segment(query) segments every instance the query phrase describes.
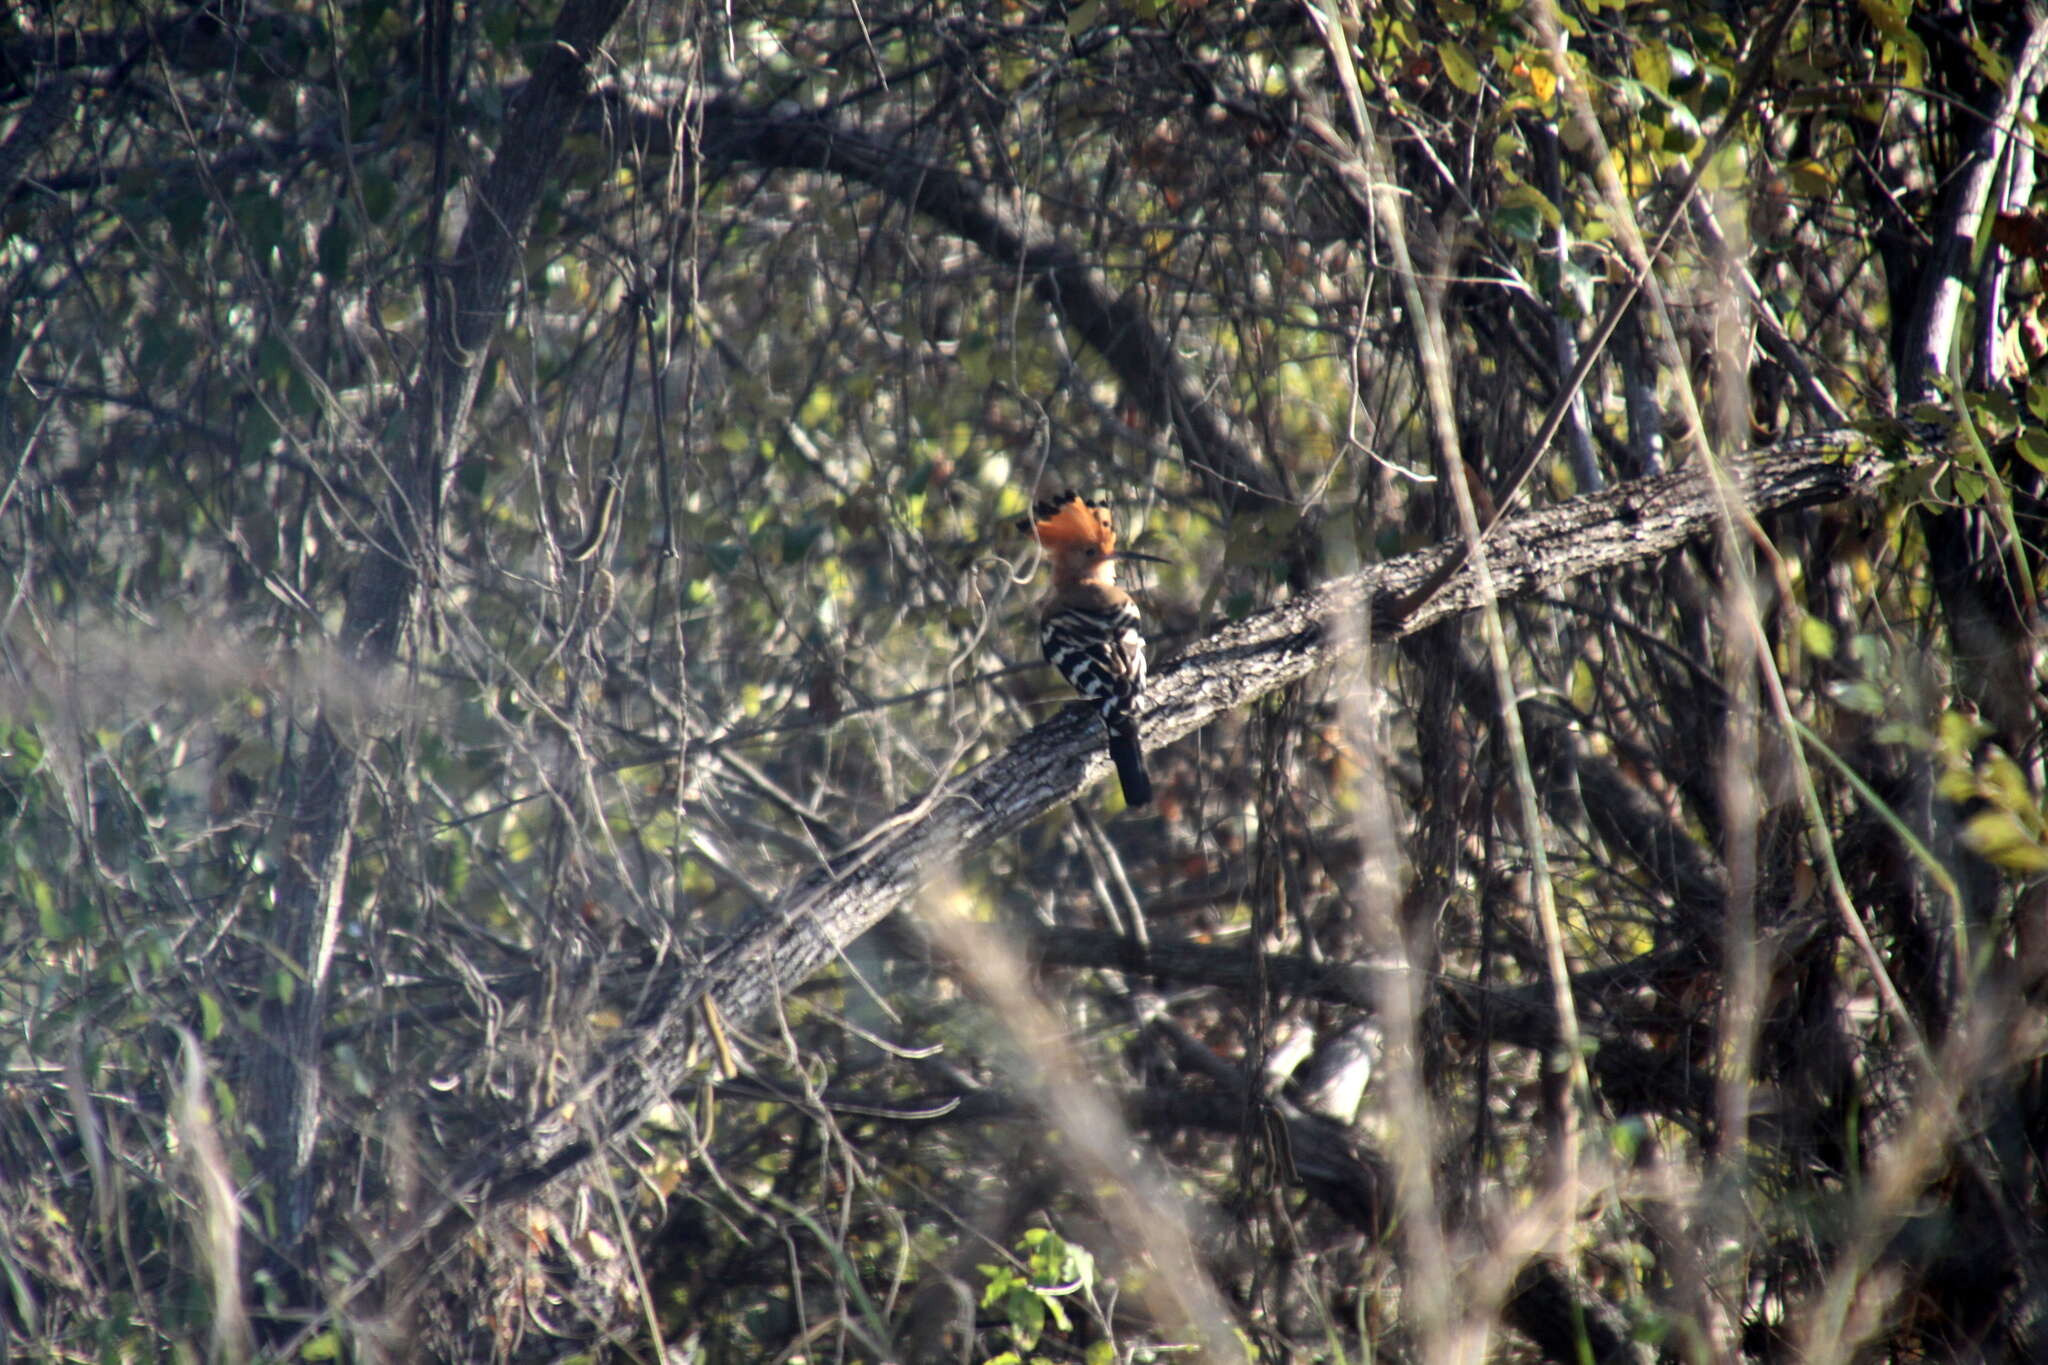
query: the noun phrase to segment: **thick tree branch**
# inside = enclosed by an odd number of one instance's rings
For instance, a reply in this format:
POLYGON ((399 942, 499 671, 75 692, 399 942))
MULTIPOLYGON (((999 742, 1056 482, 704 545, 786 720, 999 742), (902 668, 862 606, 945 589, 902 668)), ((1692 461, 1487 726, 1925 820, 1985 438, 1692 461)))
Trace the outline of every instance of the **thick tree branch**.
MULTIPOLYGON (((657 997, 615 1039, 568 1101, 476 1161, 454 1188, 479 1208, 534 1189, 591 1153, 591 1132, 607 1135, 631 1126, 693 1073, 697 1024, 705 1011, 747 1019, 832 960, 840 950, 963 856, 1028 823, 1110 771, 1091 712, 1078 705, 1029 731, 1002 753, 905 806, 831 864, 800 879, 767 913, 706 952, 697 970, 657 997)), ((1156 678, 1143 728, 1148 748, 1164 745, 1230 710, 1361 648, 1370 603, 1419 583, 1454 546, 1440 545, 1352 575, 1221 629, 1156 678)), ((1503 524, 1489 545, 1492 573, 1503 599, 1526 597, 1578 576, 1652 560, 1711 530, 1720 511, 1706 480, 1683 471, 1523 515, 1503 524)), ((1757 457, 1749 471, 1750 504, 1759 514, 1828 502, 1879 488, 1902 463, 1851 432, 1786 445, 1757 457)), ((1467 569, 1402 627, 1414 631, 1473 605, 1477 590, 1467 569)))
MULTIPOLYGON (((1920 513, 1934 587, 1949 626, 1962 691, 1996 727, 2004 744, 2016 750, 2038 726, 2026 590, 2029 537, 2020 524, 2027 505, 2014 509, 2015 490, 1995 485, 1984 503, 1924 507, 1920 513)), ((2025 201, 1999 204, 2000 169, 2013 159, 2036 155, 2019 121, 2048 77, 2048 16, 2030 8, 2010 53, 2013 72, 1988 104, 1930 228, 1934 241, 1917 276, 1912 310, 1898 347, 1897 407, 1901 413, 1938 398, 1937 381, 1948 372, 1954 355, 1966 277, 1975 273, 1972 257, 1987 215, 2025 201)), ((1995 292, 1976 301, 1980 328, 1995 331, 2000 325, 1995 292)), ((1967 373, 1955 376, 1958 386, 1969 381, 1967 373)))
POLYGON ((1947 371, 1967 272, 2000 164, 2011 154, 2032 155, 2015 123, 2035 88, 2041 65, 2048 60, 2048 17, 2030 9, 2027 31, 2013 55, 2013 70, 1989 115, 1977 129, 1969 154, 1944 196, 1940 219, 1931 227, 1936 240, 1921 274, 1912 315, 1899 345, 1897 399, 1901 413, 1934 396, 1934 381, 1947 371))
MULTIPOLYGON (((329 46, 326 30, 318 21, 250 0, 238 0, 230 15, 225 7, 204 7, 168 19, 152 16, 130 27, 101 29, 63 28, 0 42, 0 71, 15 78, 32 71, 127 70, 149 57, 178 72, 197 74, 233 70, 250 63, 252 52, 261 52, 265 68, 302 67, 307 54, 329 46)), ((11 94, 7 85, 0 84, 0 98, 11 94)))
POLYGON ((1153 420, 1171 427, 1191 471, 1218 506, 1235 509, 1295 501, 1232 428, 1228 415, 1204 396, 1179 363, 1169 338, 1158 332, 1136 300, 1115 295, 1101 273, 1075 249, 1057 238, 1036 213, 1031 195, 992 187, 940 165, 926 164, 900 147, 793 110, 758 110, 719 100, 684 109, 652 106, 614 89, 606 89, 585 113, 586 130, 614 137, 643 157, 666 160, 685 142, 702 161, 815 172, 870 185, 981 250, 993 263, 1013 273, 1114 370, 1132 404, 1153 420))

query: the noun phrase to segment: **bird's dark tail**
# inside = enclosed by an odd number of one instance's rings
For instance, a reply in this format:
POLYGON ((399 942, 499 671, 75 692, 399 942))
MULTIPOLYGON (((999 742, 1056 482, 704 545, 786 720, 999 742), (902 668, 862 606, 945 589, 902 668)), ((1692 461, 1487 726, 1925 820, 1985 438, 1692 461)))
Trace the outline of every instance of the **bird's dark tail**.
POLYGON ((1144 806, 1152 800, 1152 788, 1146 769, 1135 722, 1127 717, 1120 722, 1112 721, 1109 725, 1108 753, 1118 772, 1126 805, 1130 807, 1144 806))

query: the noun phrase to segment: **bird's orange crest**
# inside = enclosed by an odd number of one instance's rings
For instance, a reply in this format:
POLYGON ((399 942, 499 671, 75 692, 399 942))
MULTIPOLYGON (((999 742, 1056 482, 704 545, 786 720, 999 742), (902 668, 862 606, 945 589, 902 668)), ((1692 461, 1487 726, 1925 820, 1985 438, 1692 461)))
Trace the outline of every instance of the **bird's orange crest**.
POLYGON ((1041 545, 1049 549, 1078 545, 1094 545, 1106 555, 1114 552, 1115 533, 1107 517, 1101 509, 1089 506, 1077 493, 1070 490, 1057 499, 1042 500, 1035 505, 1032 515, 1024 524, 1041 545))

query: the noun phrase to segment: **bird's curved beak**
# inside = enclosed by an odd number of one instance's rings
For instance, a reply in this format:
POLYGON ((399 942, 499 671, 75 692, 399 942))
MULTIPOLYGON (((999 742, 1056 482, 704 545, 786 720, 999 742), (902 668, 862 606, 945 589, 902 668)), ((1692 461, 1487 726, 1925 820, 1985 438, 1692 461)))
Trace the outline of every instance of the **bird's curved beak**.
POLYGON ((1162 557, 1140 552, 1119 550, 1114 552, 1111 557, 1127 560, 1135 560, 1163 564, 1170 564, 1175 561, 1162 557))

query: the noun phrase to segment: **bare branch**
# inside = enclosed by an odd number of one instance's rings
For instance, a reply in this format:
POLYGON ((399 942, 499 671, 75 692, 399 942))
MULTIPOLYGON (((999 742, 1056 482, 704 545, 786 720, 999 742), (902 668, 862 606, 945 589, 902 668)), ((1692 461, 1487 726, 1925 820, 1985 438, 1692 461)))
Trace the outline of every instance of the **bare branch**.
POLYGON ((1134 407, 1174 430, 1190 470, 1219 504, 1228 508, 1294 501, 1235 431, 1228 415, 1203 396, 1137 302, 1114 294, 1095 266, 1050 231, 1022 191, 997 190, 864 134, 790 109, 757 110, 715 100, 695 109, 657 108, 629 98, 614 88, 603 91, 584 113, 589 132, 603 131, 657 161, 675 154, 680 133, 702 160, 825 173, 871 185, 981 249, 994 263, 1013 271, 1116 372, 1134 407))
POLYGON ((0 148, 0 203, 5 203, 25 176, 28 165, 47 143, 61 123, 72 101, 74 82, 67 76, 57 76, 47 80, 40 86, 0 148))
POLYGON ((1938 238, 1921 280, 1912 316, 1898 349, 1898 402, 1901 413, 1933 396, 1934 379, 1945 372, 1955 333, 1965 275, 1998 171, 2010 148, 2021 155, 2030 152, 2014 123, 2036 85, 2042 63, 2048 59, 2048 19, 2038 10, 2029 10, 2030 29, 2014 58, 2013 70, 1991 116, 1982 124, 1962 173, 1957 176, 1944 202, 1943 221, 1934 225, 1938 238))
MULTIPOLYGON (((485 177, 450 273, 453 339, 429 360, 431 382, 415 393, 414 457, 390 461, 395 475, 374 542, 353 574, 340 645, 363 662, 388 662, 419 604, 421 559, 434 532, 424 516, 465 424, 491 335, 501 317, 517 251, 556 161, 573 103, 582 97, 595 47, 623 10, 625 0, 570 0, 556 21, 555 36, 510 113, 498 157, 485 177)), ((285 861, 278 892, 277 949, 302 979, 294 1001, 267 1001, 264 1022, 276 1044, 257 1059, 257 1123, 267 1138, 266 1161, 276 1190, 281 1248, 292 1257, 311 1219, 320 1092, 320 1039, 326 1016, 328 977, 340 931, 352 836, 362 797, 362 768, 349 739, 324 717, 314 731, 292 819, 294 855, 285 861)))

